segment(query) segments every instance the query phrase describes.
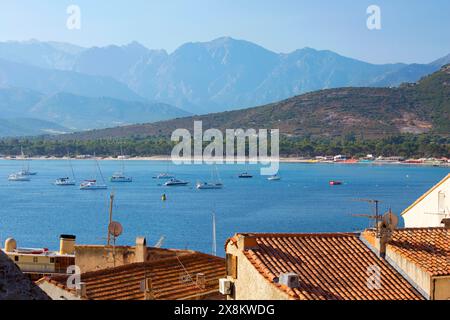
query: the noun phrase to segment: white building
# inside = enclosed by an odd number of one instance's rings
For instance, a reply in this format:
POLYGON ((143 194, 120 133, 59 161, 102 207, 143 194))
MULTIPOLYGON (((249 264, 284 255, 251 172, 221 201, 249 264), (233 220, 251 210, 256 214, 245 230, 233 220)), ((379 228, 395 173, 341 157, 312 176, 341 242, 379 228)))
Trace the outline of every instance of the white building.
POLYGON ((439 227, 443 226, 442 220, 450 217, 450 173, 446 177, 417 200, 402 213, 406 228, 418 228, 439 227))

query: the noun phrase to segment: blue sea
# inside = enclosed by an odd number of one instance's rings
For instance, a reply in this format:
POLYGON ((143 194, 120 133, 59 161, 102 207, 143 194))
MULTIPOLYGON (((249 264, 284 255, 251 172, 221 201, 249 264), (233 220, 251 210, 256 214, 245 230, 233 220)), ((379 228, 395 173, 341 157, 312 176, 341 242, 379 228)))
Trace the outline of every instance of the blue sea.
MULTIPOLYGON (((195 186, 196 180, 209 180, 212 172, 211 165, 190 165, 178 166, 162 161, 126 161, 126 174, 133 177, 134 183, 114 184, 107 182, 109 189, 98 191, 82 191, 77 187, 57 187, 52 184, 57 177, 71 176, 69 162, 62 160, 35 160, 29 162, 32 170, 39 173, 29 182, 9 182, 7 178, 9 174, 20 170, 23 163, 19 161, 0 160, 0 240, 2 244, 7 237, 14 237, 20 247, 46 247, 52 249, 58 249, 60 234, 75 234, 79 244, 102 244, 106 243, 110 191, 115 193, 113 220, 118 221, 123 225, 124 232, 117 240, 118 245, 133 245, 137 236, 145 236, 149 245, 157 243, 161 236, 166 236, 163 247, 196 250, 208 253, 212 252, 212 212, 216 215, 218 254, 223 255, 225 240, 238 232, 344 232, 361 230, 371 225, 370 220, 352 215, 373 213, 371 204, 355 201, 361 198, 382 200, 380 207, 382 213, 390 208, 398 214, 447 174, 448 168, 389 165, 378 166, 374 165, 306 164, 290 163, 282 164, 280 169, 281 181, 269 181, 259 174, 259 166, 246 165, 219 165, 217 169, 225 187, 221 190, 197 190, 195 186), (189 187, 164 187, 161 180, 154 180, 153 176, 166 171, 175 174, 177 178, 190 181, 189 187), (245 171, 254 174, 254 179, 238 179, 237 175, 245 171), (344 185, 331 187, 328 180, 342 180, 344 185), (164 203, 160 197, 165 193, 168 199, 164 203)), ((100 178, 94 161, 90 160, 72 161, 77 180, 100 178)), ((99 165, 106 179, 122 167, 119 161, 100 161, 99 165)))

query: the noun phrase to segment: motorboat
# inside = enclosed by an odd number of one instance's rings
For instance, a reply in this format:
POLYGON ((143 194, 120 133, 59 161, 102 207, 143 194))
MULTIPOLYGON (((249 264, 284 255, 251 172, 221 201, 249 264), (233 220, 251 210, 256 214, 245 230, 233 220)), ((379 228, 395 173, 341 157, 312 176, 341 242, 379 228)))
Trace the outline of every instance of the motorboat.
POLYGON ((342 183, 344 182, 340 181, 333 180, 328 183, 332 186, 336 186, 344 184, 342 183))
POLYGON ((155 178, 154 176, 155 179, 166 180, 175 179, 175 176, 168 173, 162 173, 158 174, 155 178))
POLYGON ((66 178, 60 178, 56 179, 54 184, 58 186, 75 186, 76 184, 76 182, 68 177, 64 177, 66 178))
POLYGON ((242 173, 237 177, 244 179, 253 178, 253 175, 250 174, 246 172, 242 173))
POLYGON ((106 185, 102 184, 98 184, 96 180, 84 180, 80 185, 80 190, 104 190, 108 188, 106 185))
POLYGON ((185 186, 189 184, 189 182, 180 180, 174 178, 172 179, 171 179, 164 184, 164 186, 185 186))
POLYGON ((221 189, 223 188, 223 184, 219 182, 215 183, 203 182, 198 182, 196 186, 197 189, 202 190, 206 190, 221 189))

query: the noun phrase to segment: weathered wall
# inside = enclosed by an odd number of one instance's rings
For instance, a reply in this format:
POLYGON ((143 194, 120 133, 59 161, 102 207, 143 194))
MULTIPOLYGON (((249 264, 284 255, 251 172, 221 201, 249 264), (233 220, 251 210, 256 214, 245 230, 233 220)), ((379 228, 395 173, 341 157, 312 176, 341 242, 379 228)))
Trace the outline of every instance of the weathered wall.
POLYGON ((82 273, 120 266, 132 263, 134 262, 134 247, 121 247, 91 246, 75 246, 75 264, 80 268, 82 273))
POLYGON ((388 246, 386 253, 386 259, 395 267, 409 278, 417 287, 422 294, 425 294, 428 300, 431 296, 431 276, 426 272, 418 267, 418 266, 394 251, 388 246))
POLYGON ((448 277, 440 277, 434 278, 434 299, 437 300, 450 300, 450 276, 446 276, 448 277))
POLYGON ((43 290, 52 300, 82 300, 78 297, 74 294, 57 286, 45 281, 38 283, 39 288, 43 290))
POLYGON ((237 256, 237 280, 230 277, 227 278, 233 282, 234 282, 234 295, 227 298, 230 300, 288 300, 289 296, 285 293, 273 285, 258 272, 240 250, 230 243, 229 243, 226 249, 227 253, 237 256))

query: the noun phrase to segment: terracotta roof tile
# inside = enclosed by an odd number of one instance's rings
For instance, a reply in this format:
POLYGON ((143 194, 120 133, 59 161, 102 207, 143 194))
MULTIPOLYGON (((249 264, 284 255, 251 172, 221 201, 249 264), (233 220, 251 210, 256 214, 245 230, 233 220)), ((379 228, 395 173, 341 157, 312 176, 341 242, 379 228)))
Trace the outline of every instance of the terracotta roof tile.
POLYGON ((258 247, 254 249, 244 250, 244 254, 256 269, 272 284, 296 299, 311 300, 414 300, 423 298, 394 268, 374 254, 359 238, 359 234, 335 234, 249 234, 243 235, 256 238, 258 247), (282 273, 294 272, 300 276, 300 288, 290 289, 275 283, 274 279, 282 273), (370 289, 367 284, 368 280, 368 269, 374 265, 381 269, 381 289, 370 289))
MULTIPOLYGON (((152 292, 156 300, 169 300, 188 299, 196 296, 218 291, 218 287, 219 279, 225 277, 226 273, 225 263, 224 259, 200 253, 191 253, 150 262, 132 264, 109 269, 102 270, 86 273, 81 275, 81 281, 86 283, 87 293, 87 298, 94 300, 144 300, 144 293, 141 289, 141 282, 146 278, 152 278, 152 292), (196 275, 202 272, 205 276, 205 286, 203 287, 196 284, 196 275)), ((55 277, 46 280, 54 283, 65 284, 67 277, 55 277)))
MULTIPOLYGON (((423 270, 433 276, 446 276, 450 275, 450 230, 443 228, 412 228, 408 229, 399 229, 394 232, 392 239, 388 245, 389 249, 401 255, 415 264, 423 270)), ((373 230, 367 230, 364 234, 367 239, 373 242, 375 238, 375 234, 373 230)))

